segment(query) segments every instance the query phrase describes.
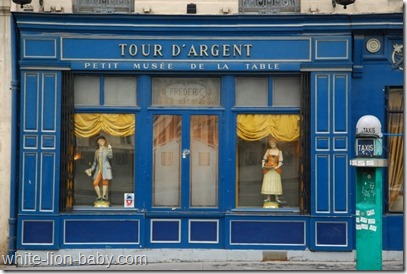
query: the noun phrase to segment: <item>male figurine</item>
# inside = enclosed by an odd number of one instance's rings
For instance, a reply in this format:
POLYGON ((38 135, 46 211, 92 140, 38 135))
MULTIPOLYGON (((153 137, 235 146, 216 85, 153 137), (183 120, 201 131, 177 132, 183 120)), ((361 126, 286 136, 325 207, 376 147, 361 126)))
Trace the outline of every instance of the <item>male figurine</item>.
POLYGON ((99 147, 95 152, 94 162, 91 167, 85 171, 91 177, 91 172, 95 171, 93 178, 93 184, 95 191, 97 195, 96 201, 108 201, 108 195, 107 197, 108 189, 108 184, 112 177, 111 163, 110 165, 109 159, 113 159, 113 154, 111 145, 105 146, 106 142, 106 138, 100 134, 96 141, 99 147), (102 196, 99 185, 102 180, 103 191, 102 196))

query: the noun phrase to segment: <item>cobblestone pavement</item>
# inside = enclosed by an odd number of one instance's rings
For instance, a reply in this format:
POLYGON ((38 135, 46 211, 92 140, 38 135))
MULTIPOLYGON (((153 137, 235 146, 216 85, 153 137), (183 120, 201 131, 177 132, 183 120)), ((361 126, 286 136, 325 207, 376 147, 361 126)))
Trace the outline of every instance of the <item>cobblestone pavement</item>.
MULTIPOLYGON (((109 267, 105 265, 81 266, 61 266, 57 267, 53 266, 31 267, 1 266, 0 267, 3 271, 30 271, 34 270, 43 271, 92 271, 96 270, 101 271, 107 270, 111 271, 143 271, 147 270, 158 271, 178 271, 182 270, 207 271, 246 271, 250 272, 259 271, 274 271, 278 272, 289 271, 356 271, 356 262, 306 262, 268 261, 266 262, 180 262, 152 263, 145 265, 113 265, 109 267)), ((404 271, 404 262, 400 261, 385 261, 382 265, 382 271, 404 271)))

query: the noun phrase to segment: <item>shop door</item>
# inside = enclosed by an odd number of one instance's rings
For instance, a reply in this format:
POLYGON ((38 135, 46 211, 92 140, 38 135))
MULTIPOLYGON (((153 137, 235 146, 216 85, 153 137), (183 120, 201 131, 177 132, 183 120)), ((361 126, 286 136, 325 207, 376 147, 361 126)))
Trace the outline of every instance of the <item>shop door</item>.
POLYGON ((153 115, 153 132, 152 207, 155 208, 159 207, 164 208, 179 209, 200 208, 218 208, 218 200, 219 140, 219 115, 215 114, 201 114, 179 113, 177 114, 159 114, 153 115))

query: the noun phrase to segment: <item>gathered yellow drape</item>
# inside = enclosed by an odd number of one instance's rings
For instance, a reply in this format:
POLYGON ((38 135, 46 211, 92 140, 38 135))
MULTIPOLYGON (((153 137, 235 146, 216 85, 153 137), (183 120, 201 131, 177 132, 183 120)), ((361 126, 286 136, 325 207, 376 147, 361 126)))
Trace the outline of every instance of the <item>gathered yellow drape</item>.
POLYGON ((300 132, 299 125, 300 115, 285 114, 273 115, 249 114, 243 114, 237 116, 237 135, 242 139, 248 141, 256 141, 266 137, 270 135, 274 137, 276 140, 281 141, 290 142, 298 140, 300 132))
POLYGON ((135 114, 119 114, 85 113, 76 113, 74 116, 75 131, 75 135, 81 137, 89 137, 93 136, 97 134, 101 131, 105 132, 113 136, 123 136, 121 137, 132 135, 135 133, 135 114))

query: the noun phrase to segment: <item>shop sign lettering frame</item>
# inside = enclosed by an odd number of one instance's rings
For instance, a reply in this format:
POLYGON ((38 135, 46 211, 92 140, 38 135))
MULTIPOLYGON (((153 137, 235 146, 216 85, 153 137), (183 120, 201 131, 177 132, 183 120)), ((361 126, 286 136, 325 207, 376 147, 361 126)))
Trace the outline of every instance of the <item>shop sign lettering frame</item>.
POLYGON ((300 12, 300 0, 239 0, 239 12, 245 14, 275 14, 284 13, 282 14, 290 13, 295 14, 300 12))
POLYGON ((312 62, 312 37, 280 37, 266 38, 254 40, 247 38, 234 39, 216 38, 210 41, 198 39, 183 39, 172 37, 174 39, 149 39, 145 38, 135 39, 129 39, 125 37, 118 39, 113 37, 107 38, 92 38, 79 36, 75 37, 65 37, 61 38, 61 61, 71 61, 71 69, 88 70, 121 70, 144 71, 282 71, 299 71, 301 62, 312 62), (82 50, 72 50, 73 48, 82 50), (268 58, 264 59, 265 54, 268 58))
POLYGON ((73 9, 75 13, 91 12, 96 13, 132 13, 134 10, 134 0, 74 0, 73 9))

